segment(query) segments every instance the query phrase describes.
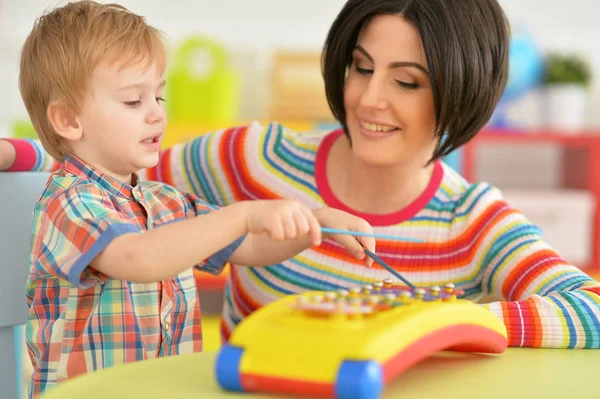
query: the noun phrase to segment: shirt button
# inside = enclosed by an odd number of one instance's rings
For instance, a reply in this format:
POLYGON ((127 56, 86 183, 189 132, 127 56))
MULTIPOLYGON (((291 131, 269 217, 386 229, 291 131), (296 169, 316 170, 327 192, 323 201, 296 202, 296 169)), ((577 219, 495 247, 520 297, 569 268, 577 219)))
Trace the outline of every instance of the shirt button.
POLYGON ((144 196, 142 191, 138 188, 140 187, 135 187, 133 190, 133 197, 138 201, 142 201, 144 200, 144 196))
POLYGON ((165 331, 169 331, 170 325, 171 324, 167 321, 164 323, 164 327, 165 331))

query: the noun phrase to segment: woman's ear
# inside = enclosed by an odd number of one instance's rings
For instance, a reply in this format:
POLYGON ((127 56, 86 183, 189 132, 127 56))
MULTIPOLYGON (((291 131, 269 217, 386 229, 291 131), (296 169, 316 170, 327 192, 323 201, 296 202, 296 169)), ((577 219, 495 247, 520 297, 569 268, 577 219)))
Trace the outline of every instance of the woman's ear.
POLYGON ((61 101, 52 101, 47 108, 47 115, 50 122, 57 134, 67 140, 74 141, 81 139, 83 133, 83 129, 76 113, 73 109, 61 101))

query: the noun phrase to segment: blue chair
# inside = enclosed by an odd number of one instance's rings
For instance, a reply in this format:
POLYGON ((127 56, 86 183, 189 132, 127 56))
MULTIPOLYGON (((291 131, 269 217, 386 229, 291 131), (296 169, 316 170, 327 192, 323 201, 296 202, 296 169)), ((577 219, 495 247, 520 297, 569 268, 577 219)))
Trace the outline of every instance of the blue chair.
POLYGON ((23 397, 21 376, 23 372, 21 361, 23 344, 22 325, 26 322, 27 310, 25 299, 25 286, 29 270, 28 266, 30 250, 31 226, 32 215, 35 202, 40 195, 49 176, 47 173, 0 173, 0 386, 2 391, 0 397, 8 399, 19 399, 23 397))

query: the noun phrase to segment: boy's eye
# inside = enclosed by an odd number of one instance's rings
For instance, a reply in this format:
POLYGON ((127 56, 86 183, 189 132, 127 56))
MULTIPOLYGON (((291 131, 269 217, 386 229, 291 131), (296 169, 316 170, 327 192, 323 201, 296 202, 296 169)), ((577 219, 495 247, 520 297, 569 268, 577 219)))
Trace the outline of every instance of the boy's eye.
MULTIPOLYGON (((141 100, 137 100, 133 101, 125 101, 124 104, 128 107, 136 107, 140 105, 141 104, 141 100)), ((157 103, 166 101, 164 98, 160 97, 156 97, 155 99, 157 103)))

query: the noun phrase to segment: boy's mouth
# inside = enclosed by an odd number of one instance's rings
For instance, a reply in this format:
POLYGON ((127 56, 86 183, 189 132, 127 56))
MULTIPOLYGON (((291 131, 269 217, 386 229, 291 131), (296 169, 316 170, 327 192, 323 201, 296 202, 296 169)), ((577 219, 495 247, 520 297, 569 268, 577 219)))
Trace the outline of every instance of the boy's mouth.
POLYGON ((163 135, 156 135, 158 136, 154 136, 141 141, 141 143, 145 144, 149 144, 158 142, 161 139, 159 138, 163 135))

